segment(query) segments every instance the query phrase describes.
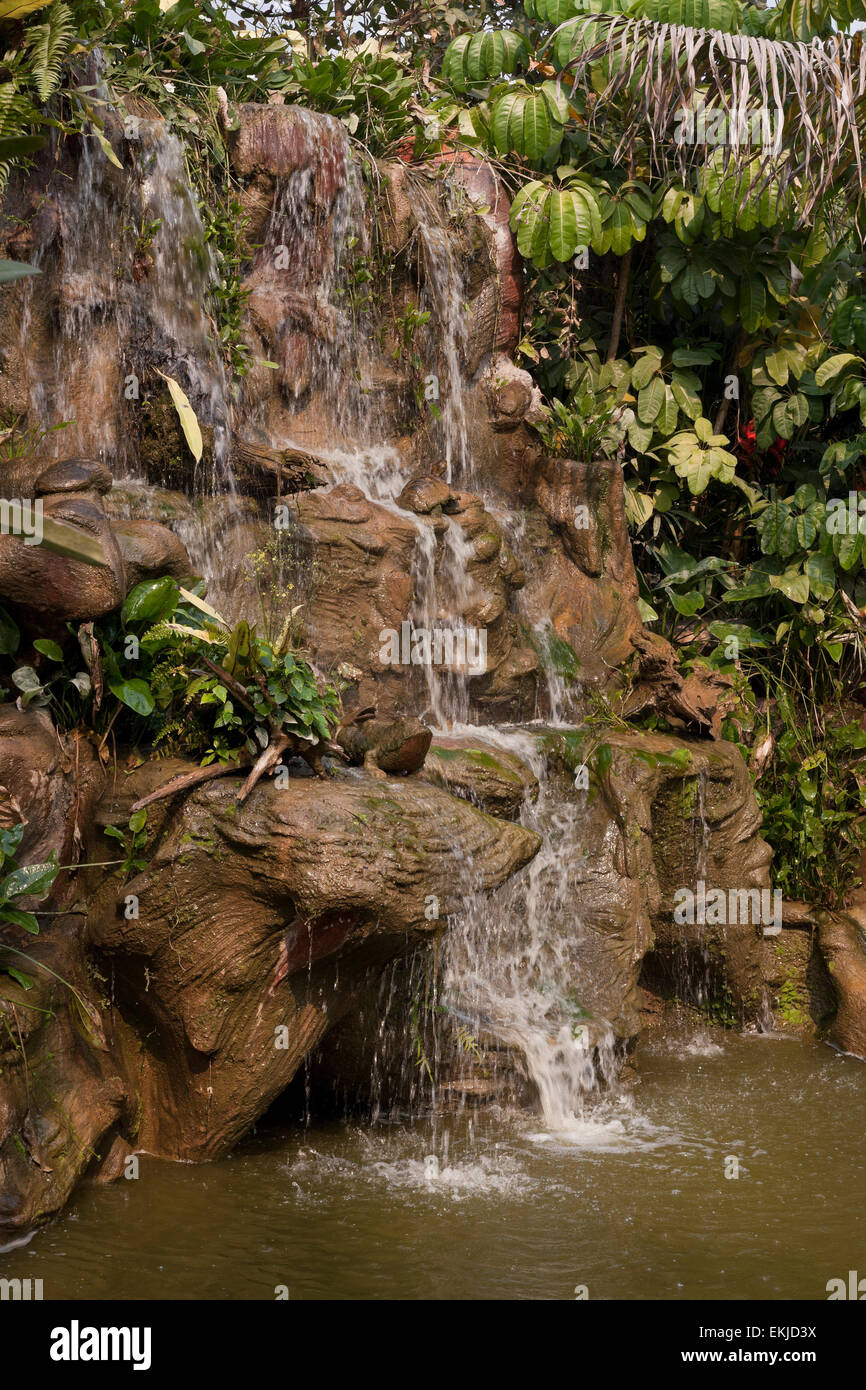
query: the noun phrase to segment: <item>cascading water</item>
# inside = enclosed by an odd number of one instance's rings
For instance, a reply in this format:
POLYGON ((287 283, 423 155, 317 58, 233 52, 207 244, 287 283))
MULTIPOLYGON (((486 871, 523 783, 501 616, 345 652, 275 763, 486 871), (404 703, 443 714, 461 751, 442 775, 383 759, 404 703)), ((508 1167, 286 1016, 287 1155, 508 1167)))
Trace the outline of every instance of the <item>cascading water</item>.
POLYGON ((307 166, 277 179, 271 211, 253 274, 258 299, 280 306, 276 335, 286 393, 297 400, 312 390, 326 403, 332 428, 346 440, 370 438, 370 405, 365 394, 364 370, 370 355, 366 315, 354 302, 350 291, 349 260, 365 254, 367 242, 363 188, 352 157, 347 132, 340 122, 316 116, 301 108, 294 112, 299 142, 315 153, 307 166), (327 138, 323 139, 323 123, 327 124, 327 138))
POLYGON ((580 967, 581 944, 586 932, 581 906, 581 874, 586 858, 584 847, 586 795, 554 788, 549 780, 545 756, 538 751, 532 730, 476 730, 490 745, 516 754, 533 769, 540 785, 536 804, 527 799, 520 821, 542 836, 542 846, 529 867, 493 895, 469 897, 463 916, 452 924, 443 947, 442 996, 447 1010, 481 1037, 520 1054, 537 1093, 545 1123, 553 1130, 564 1131, 582 1115, 588 1096, 614 1083, 618 1071, 614 1033, 607 1020, 591 1017, 583 1002, 585 984, 580 967))
MULTIPOLYGON (((59 327, 54 337, 51 370, 41 363, 39 375, 29 385, 33 427, 46 434, 45 447, 56 457, 79 453, 115 461, 121 436, 122 394, 116 389, 109 399, 100 388, 101 383, 116 380, 117 338, 126 339, 133 319, 128 298, 114 272, 114 259, 130 246, 124 223, 124 207, 105 191, 104 180, 107 158, 95 140, 84 138, 76 179, 61 181, 55 194, 56 220, 48 219, 30 254, 34 268, 43 272, 51 255, 59 253, 62 261, 62 292, 55 308, 59 327), (88 407, 86 420, 76 418, 85 399, 88 407)), ((28 364, 35 305, 42 284, 34 277, 25 283, 19 337, 22 361, 28 364)))
MULTIPOLYGON (((41 270, 53 253, 61 256, 62 272, 52 372, 42 372, 30 389, 34 423, 53 434, 53 452, 58 455, 100 455, 120 477, 128 465, 128 442, 143 375, 153 367, 176 379, 188 395, 201 424, 212 429, 211 477, 196 480, 196 490, 212 494, 234 488, 229 459, 231 412, 228 385, 207 305, 218 275, 186 169, 183 147, 161 119, 136 121, 129 147, 135 150, 133 176, 124 181, 122 198, 109 177, 109 157, 93 137, 85 134, 75 180, 58 180, 52 194, 58 213, 32 251, 32 263, 41 270)), ((24 361, 39 285, 33 280, 25 287, 20 336, 24 361)), ((98 82, 97 91, 107 106, 111 94, 98 82)))
POLYGON ((434 221, 424 219, 422 210, 418 218, 418 233, 424 270, 424 292, 422 301, 431 316, 430 324, 435 344, 435 367, 431 367, 438 384, 439 431, 444 452, 446 482, 471 479, 471 458, 468 441, 463 363, 467 335, 466 296, 462 273, 446 229, 434 221), (444 380, 439 379, 444 369, 444 380))
POLYGON ((150 323, 152 334, 151 354, 162 370, 180 377, 201 422, 213 430, 211 477, 196 481, 196 490, 212 493, 235 489, 229 458, 232 415, 225 369, 215 343, 213 326, 205 307, 218 278, 216 265, 188 177, 182 144, 162 121, 140 122, 137 127, 143 150, 140 163, 140 191, 143 222, 155 229, 150 246, 153 262, 142 308, 150 323))

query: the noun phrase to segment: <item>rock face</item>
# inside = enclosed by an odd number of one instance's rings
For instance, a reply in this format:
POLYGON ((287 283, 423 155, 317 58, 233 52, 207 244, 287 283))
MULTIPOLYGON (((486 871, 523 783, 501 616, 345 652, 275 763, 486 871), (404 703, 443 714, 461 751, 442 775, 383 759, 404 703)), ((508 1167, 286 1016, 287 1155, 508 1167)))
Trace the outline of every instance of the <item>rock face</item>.
MULTIPOLYGON (((179 577, 190 576, 194 569, 181 540, 170 529, 152 520, 112 522, 106 503, 113 483, 109 470, 97 460, 63 459, 43 470, 34 481, 34 491, 44 519, 61 523, 65 529, 62 539, 73 548, 95 543, 103 562, 97 565, 10 533, 0 535, 0 598, 20 608, 31 619, 89 621, 103 616, 121 605, 129 591, 142 580, 167 574, 179 577)), ((53 536, 36 513, 32 513, 28 529, 41 540, 40 527, 49 542, 53 536)))
POLYGON ((368 770, 381 775, 414 773, 422 767, 432 739, 432 732, 416 718, 388 720, 374 719, 353 723, 338 731, 336 741, 349 756, 351 762, 362 765, 368 770))
POLYGON ((858 903, 850 913, 819 913, 818 939, 822 956, 828 967, 832 990, 836 1007, 829 1030, 829 1039, 843 1050, 866 1060, 866 943, 862 903, 858 903))
POLYGON ((425 760, 424 774, 427 779, 472 802, 491 814, 508 819, 517 819, 527 800, 534 801, 538 795, 538 780, 526 762, 512 752, 481 741, 483 746, 475 747, 476 740, 438 735, 425 760))
POLYGON ((532 543, 529 549, 535 559, 527 575, 526 607, 536 623, 548 618, 556 635, 569 644, 578 658, 581 683, 606 684, 611 670, 621 665, 632 652, 632 639, 642 628, 637 608, 638 591, 624 511, 622 470, 618 463, 604 460, 587 465, 559 459, 546 459, 539 472, 535 492, 540 514, 530 520, 532 543))
MULTIPOLYGON (((116 1176, 130 1150, 201 1161, 225 1153, 289 1084, 303 1062, 341 1036, 364 1072, 361 1020, 378 1041, 381 972, 441 938, 446 921, 475 923, 473 970, 508 945, 511 982, 552 958, 557 997, 593 1022, 596 1052, 610 1032, 620 1053, 636 1041, 648 996, 695 996, 730 1023, 776 1020, 866 1056, 866 959, 860 910, 786 922, 770 939, 755 920, 676 920, 677 893, 704 885, 725 895, 769 891, 769 856, 751 783, 736 748, 723 742, 564 726, 599 691, 626 715, 653 709, 681 727, 718 737, 728 691, 724 678, 680 675, 670 646, 641 626, 619 462, 545 456, 538 387, 513 360, 521 332, 522 265, 509 227, 510 203, 491 168, 458 151, 424 169, 399 160, 378 167, 377 194, 363 187, 341 122, 290 106, 249 104, 222 112, 228 149, 249 224, 241 335, 250 355, 244 383, 230 383, 208 314, 211 272, 179 142, 145 111, 140 141, 124 138, 118 114, 106 111, 106 131, 123 167, 64 140, 56 167, 45 153, 13 184, 0 221, 0 253, 40 260, 40 277, 5 289, 0 304, 0 406, 36 445, 12 451, 2 487, 102 547, 102 566, 0 534, 0 599, 31 637, 113 612, 144 578, 204 572, 217 610, 280 630, 287 616, 321 674, 352 667, 347 713, 376 712, 340 733, 350 764, 324 779, 261 783, 242 808, 230 777, 149 808, 146 869, 129 881, 98 866, 58 877, 41 934, 31 942, 33 992, 0 970, 0 1231, 25 1229, 59 1209, 84 1173, 116 1176), (484 661, 404 656, 405 636, 483 633, 484 661), (167 393, 166 375, 187 388, 203 429, 205 455, 195 464, 167 393), (156 221, 154 244, 142 249, 133 226, 156 221), (547 718, 515 736, 489 728, 547 718), (367 293, 370 265, 387 267, 367 293)), ((43 714, 0 706, 0 819, 26 824, 20 862, 105 860, 104 827, 126 825, 133 802, 189 766, 157 759, 108 780, 89 736, 60 737, 43 714)), ((457 1096, 492 1094, 485 1077, 463 1072, 443 1082, 457 1096)), ((4 925, 0 949, 23 945, 15 925, 4 925)))
MULTIPOLYGON (((125 1091, 107 1052, 92 981, 84 971, 79 942, 80 917, 41 918, 42 930, 37 938, 5 922, 0 929, 0 964, 9 963, 29 976, 33 986, 26 990, 0 968, 0 1245, 4 1231, 26 1229, 62 1207, 82 1174, 89 1168, 98 1145, 120 1115, 125 1091), (2 951, 3 946, 25 952, 30 959, 2 951)), ((53 851, 63 865, 74 861, 104 783, 104 772, 87 740, 60 739, 44 712, 22 712, 0 705, 0 776, 3 825, 25 824, 18 860, 21 864, 45 862, 53 851)), ((47 907, 54 911, 74 893, 68 874, 60 874, 47 907)))
MULTIPOLYGON (((460 910, 469 886, 459 865, 473 862, 482 892, 500 883, 533 857, 538 841, 531 831, 490 818, 437 788, 398 778, 382 782, 363 772, 321 784, 303 780, 259 787, 242 809, 236 807, 225 784, 201 789, 163 819, 148 870, 127 884, 102 890, 90 914, 89 941, 113 976, 129 1085, 143 1097, 137 1145, 167 1157, 204 1159, 225 1152, 288 1084, 303 1058, 333 1024, 346 1014, 367 978, 440 924, 428 911, 434 901, 441 916, 460 910), (129 892, 138 898, 138 918, 126 919, 122 903, 129 892), (156 1029, 157 1048, 145 1041, 156 1029)), ((124 805, 107 801, 97 819, 116 823, 143 784, 134 774, 124 789, 124 805)))
MULTIPOLYGON (((588 930, 580 944, 579 970, 588 1009, 608 1019, 621 1039, 632 1041, 640 1029, 641 982, 663 993, 687 992, 697 981, 706 1002, 715 1001, 734 1022, 755 1021, 763 1009, 762 928, 758 922, 680 923, 674 918, 678 889, 696 893, 702 880, 710 890, 769 889, 770 848, 760 837, 761 818, 746 767, 737 749, 727 743, 690 743, 670 736, 605 732, 605 770, 594 772, 581 830, 582 863, 576 861, 574 876, 588 930)), ((552 733, 547 741, 554 757, 572 770, 583 766, 586 736, 552 733)))
MULTIPOLYGON (((161 802, 150 813, 149 868, 128 883, 99 869, 60 877, 50 908, 63 911, 42 939, 3 929, 2 946, 25 941, 35 986, 28 994, 0 969, 0 1097, 0 1232, 27 1229, 59 1210, 86 1171, 114 1177, 133 1148, 177 1159, 206 1159, 225 1152, 284 1089, 309 1051, 351 1009, 387 963, 439 929, 447 913, 460 912, 470 889, 491 890, 533 858, 538 842, 532 831, 491 818, 435 786, 348 770, 337 780, 261 785, 240 810, 230 781, 203 788, 185 801, 161 802), (110 975, 112 1003, 94 985, 110 975), (471 883, 460 867, 474 864, 471 883)), ((96 807, 105 777, 89 743, 70 746, 59 739, 43 716, 4 709, 0 723, 0 775, 5 814, 26 819, 26 862, 36 862, 54 848, 69 862, 87 825, 91 861, 105 858, 104 825, 125 823, 132 801, 189 767, 174 760, 148 763, 129 775, 96 807)))

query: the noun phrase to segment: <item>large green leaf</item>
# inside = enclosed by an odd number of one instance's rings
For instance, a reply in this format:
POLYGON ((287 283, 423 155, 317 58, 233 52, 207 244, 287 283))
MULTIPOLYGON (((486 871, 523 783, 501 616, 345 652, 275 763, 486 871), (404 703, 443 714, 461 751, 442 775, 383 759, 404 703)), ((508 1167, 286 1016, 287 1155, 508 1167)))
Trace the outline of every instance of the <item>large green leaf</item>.
POLYGON ((844 353, 834 355, 824 361, 815 372, 815 380, 818 387, 823 388, 843 374, 850 371, 855 367, 863 365, 862 359, 852 353, 844 353))
POLYGON ((521 35, 509 30, 485 31, 471 35, 461 35, 450 43, 443 58, 442 76, 457 91, 465 91, 471 86, 480 86, 492 78, 514 73, 519 66, 526 66, 530 58, 526 40, 521 35))
POLYGON ((651 424, 656 420, 665 403, 665 383, 660 375, 656 375, 650 381, 639 393, 637 411, 639 420, 644 424, 651 424))
POLYGON ((179 592, 176 581, 167 575, 157 579, 143 581, 133 588, 127 597, 123 607, 121 615, 124 625, 134 622, 145 621, 149 623, 157 623, 175 608, 179 592))
POLYGON ((553 257, 561 263, 572 257, 579 242, 578 233, 578 219, 574 197, 567 190, 552 190, 548 196, 547 209, 549 220, 549 244, 553 257))
POLYGON ((828 556, 817 553, 809 556, 805 564, 805 571, 809 578, 810 590, 814 597, 821 601, 827 601, 832 598, 835 591, 835 573, 832 559, 828 556))
POLYGON ((109 682, 109 688, 116 698, 139 715, 146 716, 153 712, 154 702, 150 688, 144 680, 139 678, 130 679, 114 679, 109 682))
POLYGON ((738 31, 741 26, 739 5, 733 0, 641 0, 637 11, 655 21, 694 28, 707 29, 733 33, 738 31))

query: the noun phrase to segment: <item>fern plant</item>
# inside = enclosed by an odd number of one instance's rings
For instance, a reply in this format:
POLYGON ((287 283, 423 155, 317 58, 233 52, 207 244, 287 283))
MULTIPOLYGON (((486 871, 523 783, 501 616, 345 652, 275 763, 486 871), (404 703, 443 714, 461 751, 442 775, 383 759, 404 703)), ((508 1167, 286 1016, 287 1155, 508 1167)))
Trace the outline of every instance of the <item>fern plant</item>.
MULTIPOLYGON (((45 20, 24 30, 23 39, 16 37, 15 46, 3 52, 2 67, 8 79, 0 83, 0 195, 4 190, 14 165, 43 146, 48 118, 42 109, 59 87, 62 77, 63 65, 76 31, 71 8, 60 0, 56 0, 45 20)), ((16 9, 0 5, 0 24, 5 19, 21 19, 28 9, 23 0, 16 9)))

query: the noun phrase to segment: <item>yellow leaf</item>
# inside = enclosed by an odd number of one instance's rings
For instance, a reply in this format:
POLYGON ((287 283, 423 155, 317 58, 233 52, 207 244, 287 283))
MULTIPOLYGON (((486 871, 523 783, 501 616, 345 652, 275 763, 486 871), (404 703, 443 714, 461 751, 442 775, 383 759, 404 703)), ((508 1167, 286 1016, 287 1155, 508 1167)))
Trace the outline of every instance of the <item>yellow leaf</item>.
POLYGON ((210 605, 204 600, 190 591, 178 585, 179 592, 183 599, 199 609, 207 615, 215 619, 217 623, 224 627, 228 628, 228 624, 224 618, 210 605))
POLYGON ((49 0, 0 0, 0 20, 15 20, 20 19, 49 3, 49 0))
POLYGON ((195 413, 186 395, 176 380, 157 369, 159 373, 167 382, 172 399, 178 414, 185 437, 196 462, 200 461, 203 451, 203 441, 200 427, 195 413))
POLYGON ((94 133, 102 149, 109 161, 122 170, 123 166, 115 153, 109 141, 102 131, 98 127, 94 126, 94 133))
POLYGON ((186 625, 172 622, 164 624, 169 630, 194 637, 209 644, 213 644, 215 640, 206 630, 193 628, 186 625))

